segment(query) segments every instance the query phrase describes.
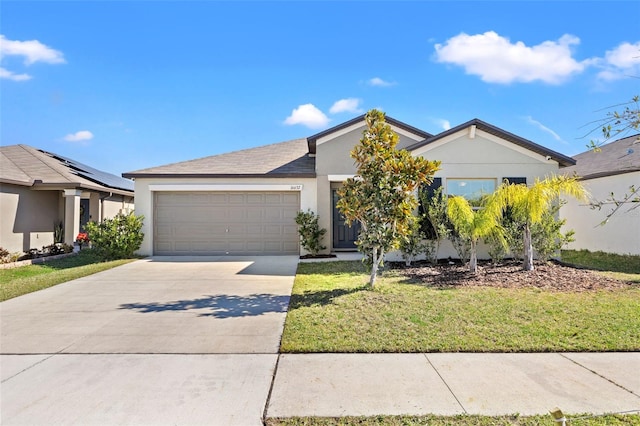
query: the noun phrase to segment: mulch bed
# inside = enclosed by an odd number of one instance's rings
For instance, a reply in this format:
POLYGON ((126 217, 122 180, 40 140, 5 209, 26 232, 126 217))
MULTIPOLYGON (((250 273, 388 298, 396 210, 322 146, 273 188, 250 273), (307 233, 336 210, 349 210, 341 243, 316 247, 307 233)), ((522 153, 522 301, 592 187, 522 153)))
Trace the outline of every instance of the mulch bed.
POLYGON ((440 264, 433 266, 424 262, 416 262, 408 267, 403 263, 391 263, 391 268, 406 276, 417 283, 435 288, 474 287, 483 286, 505 288, 539 288, 547 291, 568 292, 578 292, 604 290, 616 290, 629 287, 635 284, 607 277, 599 273, 591 270, 581 269, 554 262, 536 262, 533 271, 523 271, 521 262, 513 261, 506 261, 495 266, 489 262, 479 262, 478 273, 473 275, 466 267, 459 264, 440 264))

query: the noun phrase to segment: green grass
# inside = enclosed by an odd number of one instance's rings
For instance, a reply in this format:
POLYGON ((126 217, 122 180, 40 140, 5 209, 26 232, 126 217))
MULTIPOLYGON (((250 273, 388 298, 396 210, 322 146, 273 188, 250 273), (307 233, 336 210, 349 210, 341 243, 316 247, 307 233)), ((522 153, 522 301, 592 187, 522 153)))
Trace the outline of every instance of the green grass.
MULTIPOLYGON (((484 426, 507 425, 527 426, 558 425, 549 415, 527 416, 479 416, 475 415, 443 416, 427 415, 429 416, 390 416, 330 418, 314 417, 272 418, 266 418, 266 426, 328 426, 332 425, 341 426, 355 425, 360 426, 420 426, 424 425, 441 426, 484 426)), ((580 418, 581 416, 567 416, 568 420, 574 418, 576 422, 568 422, 569 425, 591 426, 602 425, 621 426, 640 425, 640 415, 635 414, 631 415, 608 415, 591 418, 580 418)))
POLYGON ((0 270, 0 301, 6 300, 89 275, 131 262, 135 259, 128 259, 104 262, 100 261, 91 251, 81 251, 78 255, 55 260, 40 264, 23 266, 16 268, 0 270))
POLYGON ((561 255, 562 261, 571 264, 599 271, 603 271, 604 275, 618 279, 631 282, 640 283, 640 256, 634 255, 623 255, 601 252, 591 252, 587 250, 582 250, 578 251, 572 250, 562 250, 561 255))
POLYGON ((634 255, 623 255, 601 252, 591 252, 587 250, 582 250, 578 251, 572 250, 563 250, 561 253, 561 258, 564 262, 589 268, 602 271, 617 272, 629 274, 640 274, 640 256, 634 255))
POLYGON ((394 271, 388 271, 379 281, 375 290, 366 290, 367 275, 360 262, 330 262, 326 263, 303 263, 299 265, 280 349, 284 352, 526 352, 585 351, 640 351, 640 288, 633 286, 620 290, 573 293, 548 292, 538 289, 511 289, 480 287, 468 287, 437 289, 413 283, 394 271))

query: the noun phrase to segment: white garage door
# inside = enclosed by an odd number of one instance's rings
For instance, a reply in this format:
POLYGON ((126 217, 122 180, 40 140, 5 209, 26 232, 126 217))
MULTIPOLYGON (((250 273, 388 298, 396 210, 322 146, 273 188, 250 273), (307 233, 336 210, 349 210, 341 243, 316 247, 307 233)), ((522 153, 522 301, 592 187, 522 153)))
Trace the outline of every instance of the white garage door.
POLYGON ((299 192, 156 192, 154 199, 154 255, 220 255, 299 254, 299 239, 295 217, 299 210, 300 202, 299 192))

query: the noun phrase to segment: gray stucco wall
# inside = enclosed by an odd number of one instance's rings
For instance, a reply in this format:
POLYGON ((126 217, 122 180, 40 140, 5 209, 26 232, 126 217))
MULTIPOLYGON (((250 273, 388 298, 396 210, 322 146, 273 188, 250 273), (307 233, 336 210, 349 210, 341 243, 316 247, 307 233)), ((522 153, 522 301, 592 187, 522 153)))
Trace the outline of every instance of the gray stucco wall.
POLYGON ((26 251, 32 248, 39 248, 53 243, 53 236, 54 224, 63 219, 60 215, 60 206, 61 196, 59 191, 35 191, 25 187, 14 185, 2 184, 0 192, 0 204, 1 208, 0 223, 0 246, 12 253, 26 251))

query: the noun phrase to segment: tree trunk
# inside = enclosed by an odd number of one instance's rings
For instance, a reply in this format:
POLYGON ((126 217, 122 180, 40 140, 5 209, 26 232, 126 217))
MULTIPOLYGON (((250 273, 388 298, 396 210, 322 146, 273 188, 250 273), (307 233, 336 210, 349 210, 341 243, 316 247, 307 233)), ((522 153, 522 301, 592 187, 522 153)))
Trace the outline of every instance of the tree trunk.
POLYGON ((369 282, 371 290, 374 288, 378 272, 379 265, 382 259, 384 254, 382 251, 378 254, 378 247, 373 247, 372 259, 373 261, 371 271, 370 280, 369 282))
POLYGON ((476 241, 472 240, 471 241, 471 249, 469 265, 469 270, 475 274, 477 274, 478 270, 477 265, 477 256, 476 241))
POLYGON ((523 239, 524 245, 524 257, 523 270, 530 271, 534 270, 533 255, 533 249, 532 245, 531 230, 529 224, 526 224, 524 228, 524 235, 523 239))

